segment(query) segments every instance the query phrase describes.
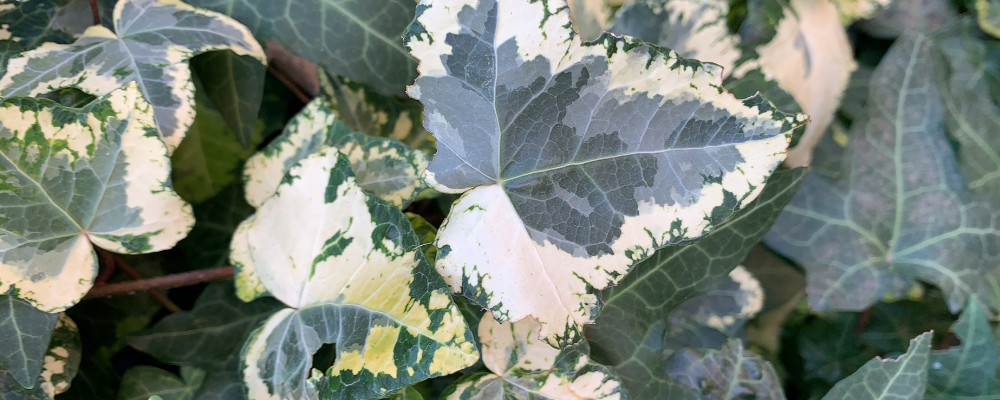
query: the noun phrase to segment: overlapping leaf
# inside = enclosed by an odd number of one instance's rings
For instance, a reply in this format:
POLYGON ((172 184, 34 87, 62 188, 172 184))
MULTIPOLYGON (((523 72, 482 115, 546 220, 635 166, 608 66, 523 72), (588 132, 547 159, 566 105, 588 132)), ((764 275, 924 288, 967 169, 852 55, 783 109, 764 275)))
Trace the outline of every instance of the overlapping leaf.
POLYGON ((1000 396, 1000 380, 997 375, 997 369, 1000 364, 1000 350, 994 342, 994 337, 986 311, 977 298, 972 298, 960 318, 951 328, 961 341, 961 345, 947 350, 933 352, 930 357, 930 369, 928 375, 928 392, 934 398, 954 398, 964 396, 981 396, 985 398, 989 396, 1000 396))
POLYGON ((49 344, 57 319, 57 315, 39 311, 26 302, 10 294, 0 296, 0 327, 0 348, 5 349, 0 354, 0 368, 22 386, 28 388, 33 386, 44 364, 44 355, 49 344))
POLYGON ((50 44, 27 52, 9 61, 6 74, 0 80, 0 96, 34 96, 64 87, 74 87, 96 96, 102 96, 130 82, 136 82, 153 107, 156 125, 171 151, 177 146, 194 119, 194 95, 187 60, 194 55, 214 50, 231 50, 237 54, 251 56, 264 63, 263 50, 244 26, 220 14, 194 8, 176 0, 120 0, 114 10, 114 32, 102 26, 92 26, 74 43, 66 45, 50 44))
POLYGON ((902 282, 917 280, 932 282, 945 290, 952 311, 960 310, 971 293, 989 297, 992 290, 988 277, 1000 263, 1000 222, 988 204, 973 202, 965 190, 958 167, 944 135, 944 109, 935 85, 926 35, 903 38, 892 47, 872 77, 868 114, 865 120, 854 123, 848 148, 850 167, 849 176, 840 182, 815 174, 809 175, 799 194, 785 210, 766 240, 769 245, 803 265, 808 271, 808 293, 810 304, 817 309, 859 310, 869 306, 902 282))
POLYGON ((778 375, 773 366, 761 357, 745 349, 739 339, 730 339, 720 350, 708 349, 697 350, 683 349, 674 353, 665 362, 671 377, 699 393, 706 398, 723 400, 751 398, 764 399, 781 399, 785 398, 778 375))
POLYGON ((591 40, 600 36, 607 28, 612 17, 612 12, 611 5, 606 0, 568 0, 567 3, 570 11, 573 29, 580 34, 584 40, 591 40))
POLYGON ((256 124, 263 94, 266 67, 252 56, 239 55, 230 51, 215 51, 191 59, 191 68, 201 79, 207 97, 217 109, 232 131, 237 141, 243 149, 253 150, 260 141, 257 137, 259 133, 256 124))
POLYGON ((467 375, 446 392, 444 398, 454 400, 572 399, 625 399, 619 379, 611 368, 590 361, 586 342, 561 350, 554 348, 538 338, 540 327, 537 321, 527 318, 515 323, 508 322, 500 323, 487 314, 481 321, 478 328, 483 362, 492 373, 467 375))
POLYGON ((725 224, 692 244, 667 247, 658 251, 650 258, 642 262, 618 285, 605 290, 601 295, 605 305, 595 324, 587 328, 586 335, 592 346, 595 359, 615 367, 630 395, 636 398, 653 398, 669 392, 681 399, 683 394, 677 392, 676 383, 668 380, 662 361, 663 350, 674 349, 679 344, 664 342, 665 333, 669 327, 666 320, 674 308, 688 299, 706 291, 726 277, 743 259, 749 250, 767 231, 782 208, 793 196, 806 171, 800 169, 791 171, 779 171, 770 179, 759 197, 725 224))
POLYGON ((404 215, 397 208, 364 193, 352 175, 347 157, 330 148, 303 159, 286 174, 274 195, 261 204, 256 214, 239 226, 232 244, 232 261, 238 269, 237 282, 238 294, 245 299, 268 293, 290 306, 272 315, 259 330, 252 334, 243 350, 243 372, 251 398, 370 398, 383 396, 415 382, 461 369, 474 363, 478 357, 472 335, 450 297, 446 285, 427 262, 419 248, 417 238, 404 215), (336 361, 329 370, 306 378, 311 366, 310 357, 325 343, 336 343, 336 361))
POLYGON ((420 76, 409 93, 425 105, 425 126, 437 137, 438 152, 424 176, 440 192, 465 193, 452 209, 438 236, 438 270, 455 291, 462 291, 506 321, 532 316, 542 323, 541 333, 552 343, 577 341, 581 324, 591 322, 598 309, 596 291, 618 282, 634 263, 667 244, 698 237, 755 197, 767 176, 783 158, 789 137, 782 133, 789 120, 756 97, 743 102, 720 90, 721 68, 704 65, 634 39, 604 35, 596 42, 582 44, 570 29, 567 9, 554 2, 481 0, 450 4, 424 3, 406 39, 413 55, 420 59, 420 76))
POLYGON ((428 163, 427 155, 393 139, 370 136, 352 130, 334 116, 333 112, 322 97, 314 100, 289 123, 282 134, 273 140, 262 150, 247 161, 244 172, 247 183, 246 188, 247 202, 258 208, 268 198, 274 194, 284 175, 298 162, 304 158, 328 148, 335 148, 348 156, 357 182, 364 190, 397 206, 405 206, 415 198, 425 186, 419 176, 428 163))
POLYGON ((41 371, 31 377, 31 383, 29 387, 22 386, 9 370, 0 367, 0 399, 7 400, 46 400, 51 399, 56 395, 66 391, 77 373, 81 358, 81 346, 78 328, 71 319, 64 314, 59 314, 54 329, 50 328, 50 341, 46 343, 47 349, 44 353, 44 357, 41 371))
POLYGON ((875 15, 893 2, 893 0, 832 0, 836 6, 841 18, 845 25, 860 19, 865 19, 870 18, 875 15))
POLYGON ((169 162, 163 142, 156 133, 151 105, 143 99, 137 84, 132 83, 101 98, 81 109, 68 109, 44 100, 13 98, 0 102, 0 233, 0 286, 43 311, 56 312, 75 304, 89 289, 96 274, 97 266, 93 245, 118 253, 143 253, 168 249, 187 234, 193 223, 191 208, 173 192, 169 184, 169 162))
POLYGON ((878 400, 901 399, 918 399, 923 397, 927 381, 927 370, 929 363, 931 332, 927 332, 913 339, 907 352, 895 359, 886 359, 876 358, 871 360, 849 377, 839 382, 823 399, 828 400, 878 400))
POLYGON ((293 2, 263 2, 252 0, 191 0, 192 4, 225 13, 248 26, 260 40, 275 39, 293 53, 321 65, 333 73, 370 85, 383 94, 401 96, 405 87, 415 78, 415 61, 407 53, 400 38, 408 23, 413 19, 415 9, 413 0, 301 0, 293 2))
POLYGON ((130 369, 124 374, 117 400, 147 400, 154 396, 172 400, 191 400, 195 398, 195 393, 205 380, 206 371, 192 367, 182 367, 180 377, 160 368, 140 365, 130 369))

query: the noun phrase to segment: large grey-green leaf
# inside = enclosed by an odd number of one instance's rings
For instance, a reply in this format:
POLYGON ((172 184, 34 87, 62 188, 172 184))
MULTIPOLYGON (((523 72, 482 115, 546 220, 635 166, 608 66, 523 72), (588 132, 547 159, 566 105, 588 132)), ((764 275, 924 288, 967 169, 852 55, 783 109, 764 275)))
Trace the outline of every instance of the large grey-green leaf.
POLYGON ((414 16, 415 5, 413 0, 300 0, 292 2, 282 2, 247 0, 190 0, 192 4, 224 13, 247 25, 260 40, 275 39, 293 53, 321 65, 333 73, 370 85, 383 94, 402 96, 405 86, 414 82, 416 61, 411 58, 403 47, 400 37, 414 16))
POLYGON ((10 98, 0 102, 0 233, 0 290, 14 289, 13 294, 43 311, 54 312, 63 310, 76 303, 90 288, 97 271, 96 257, 92 245, 120 253, 146 253, 168 249, 187 234, 193 223, 191 207, 176 195, 169 185, 169 161, 166 148, 156 132, 151 105, 143 99, 137 84, 133 83, 112 92, 81 109, 69 109, 47 101, 28 98, 10 98))
POLYGON ((667 327, 666 319, 673 309, 686 300, 704 292, 724 279, 743 259, 752 246, 766 233, 782 208, 792 197, 805 175, 805 169, 777 171, 768 182, 759 197, 725 224, 693 244, 672 246, 659 250, 650 258, 638 264, 633 272, 626 276, 619 285, 604 290, 601 295, 605 305, 595 324, 587 328, 586 335, 593 348, 596 361, 615 366, 629 394, 635 398, 655 398, 674 384, 667 381, 662 365, 662 352, 674 345, 662 342, 667 327))
POLYGON ((268 198, 274 194, 286 173, 302 159, 328 148, 335 148, 348 157, 357 182, 365 191, 399 207, 406 207, 426 186, 419 176, 429 163, 427 155, 393 139, 366 135, 352 130, 338 119, 323 98, 316 98, 286 125, 284 132, 246 162, 244 172, 248 204, 258 207, 268 198))
POLYGON ((6 75, 0 78, 0 96, 34 96, 64 87, 74 87, 96 96, 102 96, 130 82, 136 82, 154 108, 156 125, 171 151, 177 146, 194 119, 194 95, 187 60, 194 55, 210 51, 227 49, 241 55, 251 56, 265 63, 263 50, 244 26, 223 15, 195 8, 176 0, 120 0, 114 10, 114 32, 102 26, 92 26, 74 43, 66 45, 51 44, 27 52, 9 61, 6 75))
POLYGON ((44 354, 44 360, 41 371, 32 377, 30 388, 22 386, 7 369, 0 368, 0 399, 7 400, 20 400, 51 399, 56 395, 66 391, 77 373, 81 358, 81 345, 78 329, 71 319, 64 314, 59 314, 54 329, 50 333, 51 339, 46 343, 47 349, 44 354))
POLYGON ((983 398, 1000 396, 1000 380, 997 376, 997 369, 1000 364, 1000 352, 994 342, 994 338, 986 311, 977 298, 972 298, 960 318, 951 329, 961 341, 960 346, 937 352, 933 352, 930 357, 930 369, 928 375, 928 391, 932 398, 952 398, 964 396, 979 396, 983 398))
POLYGON ((537 321, 527 318, 515 323, 508 322, 500 323, 488 314, 481 321, 478 328, 483 363, 493 373, 466 375, 445 392, 444 398, 452 400, 603 399, 625 399, 620 381, 611 368, 589 361, 589 346, 584 342, 561 350, 554 348, 538 338, 540 327, 537 321))
POLYGON ((425 126, 437 137, 438 152, 423 177, 441 192, 465 193, 454 205, 438 235, 438 270, 455 291, 462 291, 505 321, 532 316, 542 323, 541 333, 553 344, 578 341, 582 324, 591 323, 599 307, 596 292, 620 281, 632 265, 666 244, 699 237, 755 197, 765 180, 783 158, 789 139, 783 130, 790 120, 757 97, 741 101, 720 89, 722 71, 718 66, 680 58, 673 52, 630 38, 606 34, 594 42, 582 43, 569 26, 568 12, 563 3, 523 0, 468 0, 449 5, 424 2, 407 36, 407 45, 420 61, 418 80, 408 93, 425 104, 425 126), (512 12, 519 18, 502 18, 512 12))
POLYGON ((952 311, 960 310, 971 293, 987 298, 992 291, 989 276, 1000 264, 1000 231, 996 225, 998 219, 988 204, 973 202, 965 191, 962 178, 944 133, 944 110, 934 80, 927 36, 918 34, 900 39, 883 59, 871 80, 869 111, 865 120, 854 123, 848 148, 849 173, 846 179, 836 181, 818 174, 810 174, 799 193, 784 211, 766 240, 770 246, 804 266, 808 272, 807 294, 811 305, 817 309, 861 310, 874 303, 892 288, 917 279, 937 284, 946 294, 952 311))
POLYGON ((742 341, 738 339, 730 339, 720 350, 708 349, 699 350, 681 349, 665 360, 667 370, 670 377, 698 392, 703 396, 710 399, 723 400, 751 398, 776 400, 785 398, 777 373, 769 362, 743 347, 742 341))
POLYGON ((242 351, 243 373, 251 398, 378 398, 416 382, 456 371, 472 364, 479 358, 471 333, 448 293, 447 286, 425 259, 406 217, 394 206, 364 193, 351 173, 349 159, 331 148, 303 159, 286 174, 274 193, 259 206, 256 213, 241 224, 233 238, 231 259, 237 270, 237 293, 243 300, 269 293, 290 307, 273 314, 248 340, 242 351), (336 362, 325 372, 309 375, 312 355, 325 343, 336 343, 336 362))
POLYGON ((932 333, 928 332, 918 336, 912 340, 907 352, 895 359, 884 359, 876 357, 868 362, 852 375, 835 385, 833 389, 822 398, 826 400, 872 400, 921 399, 925 391, 932 333))
POLYGON ((22 386, 28 388, 33 386, 43 366, 45 353, 50 341, 57 319, 57 314, 46 313, 36 309, 26 302, 12 295, 1 295, 0 300, 0 367, 12 376, 22 386))

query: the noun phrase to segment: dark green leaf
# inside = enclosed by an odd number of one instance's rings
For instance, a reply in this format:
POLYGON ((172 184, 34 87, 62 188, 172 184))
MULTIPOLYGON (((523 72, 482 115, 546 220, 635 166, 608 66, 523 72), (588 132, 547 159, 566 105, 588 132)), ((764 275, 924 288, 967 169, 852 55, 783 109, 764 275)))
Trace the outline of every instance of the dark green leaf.
POLYGON ((200 55, 191 59, 191 69, 199 77, 206 95, 224 119, 241 146, 247 150, 254 150, 260 141, 257 125, 258 113, 262 100, 266 67, 253 57, 238 55, 230 51, 218 51, 200 55))
POLYGON ((11 372, 5 369, 0 369, 0 399, 7 400, 44 399, 51 399, 54 395, 65 392, 77 373, 81 358, 81 347, 79 333, 75 324, 64 314, 60 314, 43 358, 44 362, 41 372, 32 377, 32 385, 28 388, 17 382, 11 372))
POLYGON ((1000 380, 997 376, 997 369, 1000 364, 1000 352, 996 346, 986 311, 977 298, 972 298, 959 319, 951 329, 962 342, 960 346, 942 351, 933 352, 930 358, 930 368, 928 378, 929 391, 933 398, 951 398, 963 396, 1000 396, 1000 380))
POLYGON ((210 199, 202 203, 194 205, 195 224, 188 236, 178 244, 178 248, 184 253, 189 269, 202 269, 228 265, 229 247, 233 233, 238 225, 247 217, 253 214, 254 209, 245 202, 242 184, 236 183, 226 188, 210 199))
POLYGON ((147 366, 137 366, 130 369, 124 374, 117 400, 146 400, 155 395, 159 396, 164 400, 193 400, 197 390, 205 380, 206 371, 192 367, 181 367, 181 378, 163 369, 147 366))
POLYGON ((38 310, 25 301, 11 295, 1 295, 0 300, 0 368, 11 374, 16 381, 26 388, 32 388, 43 366, 44 355, 49 345, 58 315, 43 312, 38 310))
POLYGON ((930 345, 932 334, 928 332, 918 336, 912 341, 906 353, 894 359, 886 359, 876 358, 871 360, 850 376, 837 384, 823 399, 828 400, 879 400, 902 399, 922 399, 925 390, 929 363, 930 345))

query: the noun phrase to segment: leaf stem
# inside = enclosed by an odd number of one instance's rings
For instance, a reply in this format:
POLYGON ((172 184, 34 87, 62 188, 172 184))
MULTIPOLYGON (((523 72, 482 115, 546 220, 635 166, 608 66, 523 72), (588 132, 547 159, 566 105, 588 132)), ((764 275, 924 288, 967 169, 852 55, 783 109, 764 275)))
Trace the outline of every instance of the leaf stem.
POLYGON ((93 25, 100 25, 101 21, 99 9, 98 5, 97 0, 91 0, 89 1, 92 14, 93 25))
POLYGON ((235 270, 230 266, 220 267, 193 271, 150 278, 94 286, 83 299, 89 299, 102 298, 136 293, 142 291, 159 291, 156 289, 166 289, 189 286, 215 281, 232 279, 235 270))
MULTIPOLYGON (((94 246, 95 251, 97 252, 105 268, 118 268, 132 279, 132 282, 127 282, 111 284, 96 284, 91 290, 85 298, 94 293, 95 289, 104 287, 144 281, 144 277, 136 270, 127 263, 126 261, 116 254, 107 250, 94 246)), ((143 289, 166 309, 172 313, 181 311, 181 309, 161 292, 154 287, 143 289)), ((132 292, 139 291, 134 289, 132 292)))
POLYGON ((308 104, 311 100, 311 96, 307 95, 298 85, 293 82, 279 70, 268 64, 267 70, 285 86, 304 104, 308 104))

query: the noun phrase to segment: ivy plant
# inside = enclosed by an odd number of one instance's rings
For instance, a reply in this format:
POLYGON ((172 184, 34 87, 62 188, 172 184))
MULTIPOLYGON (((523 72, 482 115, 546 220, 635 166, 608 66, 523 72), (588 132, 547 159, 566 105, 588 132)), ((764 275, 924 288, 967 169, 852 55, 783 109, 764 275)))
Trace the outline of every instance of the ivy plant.
POLYGON ((1000 136, 1000 3, 992 0, 304 0, 0 0, 0 399, 400 399, 1000 399, 1000 136))

